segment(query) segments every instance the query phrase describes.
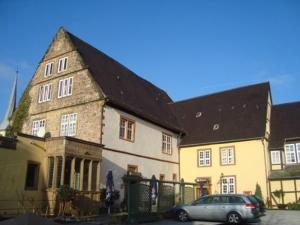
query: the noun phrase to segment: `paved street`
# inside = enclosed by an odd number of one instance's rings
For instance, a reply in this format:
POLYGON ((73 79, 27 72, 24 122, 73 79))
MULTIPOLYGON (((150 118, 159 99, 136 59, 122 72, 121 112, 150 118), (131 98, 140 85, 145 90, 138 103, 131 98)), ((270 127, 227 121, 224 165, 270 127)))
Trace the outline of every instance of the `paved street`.
MULTIPOLYGON (((266 216, 262 217, 260 222, 256 223, 251 223, 254 225, 299 225, 300 223, 300 212, 298 211, 277 210, 269 210, 271 211, 267 211, 266 216)), ((166 220, 158 222, 143 224, 144 225, 196 225, 223 225, 223 223, 210 222, 194 221, 184 223, 174 220, 166 220)))

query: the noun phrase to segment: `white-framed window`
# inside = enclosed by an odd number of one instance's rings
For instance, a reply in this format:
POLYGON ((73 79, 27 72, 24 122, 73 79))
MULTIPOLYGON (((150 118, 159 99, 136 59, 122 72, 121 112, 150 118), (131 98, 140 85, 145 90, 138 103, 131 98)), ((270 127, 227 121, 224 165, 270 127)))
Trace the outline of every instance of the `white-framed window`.
POLYGON ((49 76, 53 74, 53 62, 49 63, 48 62, 45 66, 44 75, 45 77, 49 76))
POLYGON ((52 86, 51 84, 46 84, 41 86, 40 85, 39 91, 38 102, 40 103, 44 102, 49 101, 51 100, 51 96, 52 86))
POLYGON ((299 164, 300 162, 300 143, 297 143, 296 145, 296 149, 298 161, 299 164))
POLYGON ((281 162, 281 155, 280 151, 271 151, 271 163, 274 164, 280 164, 281 162))
POLYGON ((204 166, 210 166, 211 164, 211 150, 209 149, 205 149, 207 150, 198 150, 198 165, 199 167, 204 166))
POLYGON ((297 162, 296 156, 295 145, 293 144, 286 144, 285 147, 285 152, 286 164, 296 164, 297 162))
POLYGON ((58 98, 60 98, 72 95, 73 81, 73 77, 70 77, 65 79, 59 80, 58 93, 58 98))
POLYGON ((68 114, 62 115, 61 120, 61 124, 60 135, 63 136, 74 136, 76 135, 77 119, 77 113, 71 113, 73 114, 68 114))
POLYGON ((233 176, 231 177, 222 177, 221 182, 222 180, 222 194, 234 194, 235 192, 235 177, 233 176))
POLYGON ((68 58, 66 57, 62 58, 60 58, 58 64, 58 73, 59 73, 66 70, 67 68, 68 58))
POLYGON ((119 137, 122 139, 133 142, 134 141, 135 131, 135 122, 126 118, 122 117, 120 118, 120 122, 119 137))
POLYGON ((172 152, 172 136, 164 133, 162 133, 162 152, 166 154, 170 154, 171 156, 172 152))
POLYGON ((44 135, 45 131, 45 126, 46 120, 44 119, 40 119, 42 120, 37 120, 33 121, 32 126, 32 135, 42 137, 44 135))
POLYGON ((221 154, 221 165, 231 165, 235 163, 234 154, 234 149, 235 148, 231 147, 220 148, 221 154))

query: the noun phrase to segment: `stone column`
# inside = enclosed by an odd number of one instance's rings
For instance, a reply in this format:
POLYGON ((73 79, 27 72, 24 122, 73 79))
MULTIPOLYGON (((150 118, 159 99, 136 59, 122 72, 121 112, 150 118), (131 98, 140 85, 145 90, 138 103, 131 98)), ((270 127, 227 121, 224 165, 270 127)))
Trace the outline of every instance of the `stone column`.
POLYGON ((89 162, 89 166, 88 181, 88 191, 92 191, 92 165, 93 161, 91 159, 89 162))
POLYGON ((83 191, 83 184, 84 170, 84 165, 85 159, 81 159, 80 166, 80 179, 79 190, 82 191, 83 191))
POLYGON ((54 166, 53 171, 52 184, 52 188, 55 189, 56 187, 57 173, 57 156, 52 157, 54 158, 54 166))
POLYGON ((64 185, 64 181, 65 171, 65 164, 66 158, 63 154, 62 159, 62 163, 61 178, 61 182, 60 180, 61 185, 64 185))
POLYGON ((96 191, 100 191, 100 184, 101 180, 100 182, 100 175, 101 177, 100 173, 101 175, 100 170, 101 167, 100 166, 100 161, 98 161, 97 164, 97 169, 96 184, 96 191))
POLYGON ((70 187, 74 188, 74 181, 75 169, 75 165, 76 159, 77 158, 73 157, 71 163, 70 179, 70 187))

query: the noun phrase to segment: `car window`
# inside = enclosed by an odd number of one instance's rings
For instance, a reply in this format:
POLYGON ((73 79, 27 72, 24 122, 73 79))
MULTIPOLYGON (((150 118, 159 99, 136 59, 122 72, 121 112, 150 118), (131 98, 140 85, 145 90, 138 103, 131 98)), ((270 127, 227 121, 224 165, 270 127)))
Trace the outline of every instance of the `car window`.
POLYGON ((210 197, 203 197, 193 202, 192 205, 205 204, 207 204, 210 199, 208 198, 210 197))
POLYGON ((253 196, 247 196, 249 200, 253 203, 258 203, 258 200, 253 196))
POLYGON ((241 197, 235 196, 229 196, 229 201, 230 203, 241 204, 245 203, 245 202, 241 197))

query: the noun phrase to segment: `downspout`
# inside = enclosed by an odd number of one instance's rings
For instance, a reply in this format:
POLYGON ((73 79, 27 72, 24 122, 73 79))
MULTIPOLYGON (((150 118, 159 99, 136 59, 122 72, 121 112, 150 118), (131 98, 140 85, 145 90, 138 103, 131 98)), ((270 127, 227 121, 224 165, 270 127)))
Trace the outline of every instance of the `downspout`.
POLYGON ((264 154, 265 168, 266 185, 267 195, 267 199, 269 200, 271 198, 270 193, 271 190, 269 190, 269 186, 268 173, 267 164, 268 166, 266 155, 266 147, 264 142, 265 138, 262 138, 261 140, 262 142, 264 154))

